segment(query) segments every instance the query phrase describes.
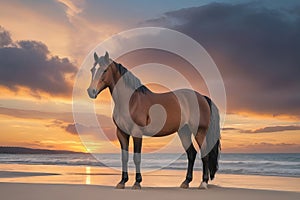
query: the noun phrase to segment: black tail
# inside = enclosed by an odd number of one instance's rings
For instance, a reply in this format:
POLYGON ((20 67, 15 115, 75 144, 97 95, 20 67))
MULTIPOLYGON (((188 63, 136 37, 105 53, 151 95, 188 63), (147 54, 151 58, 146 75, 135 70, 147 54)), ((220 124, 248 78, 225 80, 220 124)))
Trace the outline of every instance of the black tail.
POLYGON ((208 166, 210 174, 210 179, 213 180, 218 169, 218 163, 220 151, 220 117, 218 109, 214 102, 209 99, 211 98, 205 97, 209 104, 211 111, 209 129, 208 127, 206 138, 206 148, 201 148, 201 156, 204 155, 202 156, 208 155, 208 166))
POLYGON ((208 155, 209 159, 209 165, 210 179, 213 180, 218 169, 218 164, 220 149, 220 141, 219 139, 213 148, 209 153, 208 155))

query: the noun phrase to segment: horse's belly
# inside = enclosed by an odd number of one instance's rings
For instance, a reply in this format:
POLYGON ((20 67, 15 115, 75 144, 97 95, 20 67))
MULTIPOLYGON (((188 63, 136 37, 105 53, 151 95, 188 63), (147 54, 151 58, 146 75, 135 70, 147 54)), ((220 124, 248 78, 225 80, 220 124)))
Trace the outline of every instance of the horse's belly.
POLYGON ((170 118, 169 116, 165 119, 161 118, 157 118, 157 119, 152 121, 148 126, 143 127, 142 133, 146 136, 159 137, 166 136, 170 135, 178 131, 180 124, 180 118, 174 117, 170 118))
POLYGON ((176 130, 172 130, 174 131, 161 131, 157 133, 144 133, 145 136, 154 137, 162 137, 170 135, 175 133, 176 132, 178 131, 176 130))

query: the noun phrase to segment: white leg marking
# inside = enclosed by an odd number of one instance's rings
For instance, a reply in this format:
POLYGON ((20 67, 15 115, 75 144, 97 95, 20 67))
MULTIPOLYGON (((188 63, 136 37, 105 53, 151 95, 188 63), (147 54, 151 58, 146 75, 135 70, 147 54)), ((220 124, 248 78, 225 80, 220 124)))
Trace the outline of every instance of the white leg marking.
POLYGON ((199 189, 208 189, 208 184, 205 182, 201 182, 200 187, 199 185, 199 189))

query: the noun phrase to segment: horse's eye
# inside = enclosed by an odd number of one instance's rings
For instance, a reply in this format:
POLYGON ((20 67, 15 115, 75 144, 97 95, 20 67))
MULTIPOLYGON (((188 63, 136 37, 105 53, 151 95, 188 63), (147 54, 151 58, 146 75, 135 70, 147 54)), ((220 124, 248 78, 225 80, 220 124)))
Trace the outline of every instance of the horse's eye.
POLYGON ((107 72, 107 70, 106 68, 103 72, 103 73, 107 72))

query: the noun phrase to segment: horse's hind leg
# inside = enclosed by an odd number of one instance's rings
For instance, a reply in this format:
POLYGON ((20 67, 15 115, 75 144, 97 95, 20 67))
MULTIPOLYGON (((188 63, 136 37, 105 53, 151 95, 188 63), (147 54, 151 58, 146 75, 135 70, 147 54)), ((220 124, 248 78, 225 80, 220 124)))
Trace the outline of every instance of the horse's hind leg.
POLYGON ((202 182, 201 183, 199 188, 202 189, 207 189, 207 186, 209 178, 209 158, 207 154, 206 156, 202 158, 203 168, 202 182))
POLYGON ((193 177, 193 169, 196 156, 197 152, 194 147, 191 138, 191 134, 192 134, 187 125, 186 125, 178 131, 179 136, 182 144, 187 154, 188 160, 188 167, 185 182, 184 180, 180 187, 183 188, 187 188, 189 187, 189 183, 192 181, 193 177))
MULTIPOLYGON (((203 168, 203 170, 202 181, 199 187, 201 189, 207 189, 208 182, 209 178, 209 158, 207 154, 206 156, 202 158, 203 168)), ((199 128, 196 135, 195 134, 195 139, 198 143, 200 150, 202 146, 206 135, 207 129, 208 128, 199 128)))

